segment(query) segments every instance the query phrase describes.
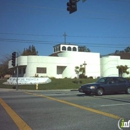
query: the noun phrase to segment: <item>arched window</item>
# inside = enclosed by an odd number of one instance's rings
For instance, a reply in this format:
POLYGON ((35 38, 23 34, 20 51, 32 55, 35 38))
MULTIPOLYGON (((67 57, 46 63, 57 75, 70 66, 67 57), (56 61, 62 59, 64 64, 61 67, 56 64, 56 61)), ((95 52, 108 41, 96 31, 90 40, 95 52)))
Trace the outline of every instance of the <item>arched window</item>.
POLYGON ((54 52, 56 52, 56 47, 54 47, 54 52))
POLYGON ((71 51, 71 47, 67 47, 69 48, 66 50, 71 51))
POLYGON ((76 47, 73 47, 73 51, 76 51, 77 50, 76 47))
POLYGON ((63 45, 62 50, 66 50, 66 47, 64 46, 63 45))
POLYGON ((57 51, 59 51, 59 47, 57 45, 56 50, 57 51))

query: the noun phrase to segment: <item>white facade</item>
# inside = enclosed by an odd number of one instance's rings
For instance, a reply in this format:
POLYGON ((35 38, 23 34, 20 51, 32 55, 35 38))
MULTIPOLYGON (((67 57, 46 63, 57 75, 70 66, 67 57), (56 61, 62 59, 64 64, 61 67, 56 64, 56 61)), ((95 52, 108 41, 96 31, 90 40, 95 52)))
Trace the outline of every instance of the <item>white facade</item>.
MULTIPOLYGON (((65 44, 59 44, 55 46, 54 47, 54 55, 56 54, 57 56, 21 56, 15 61, 18 61, 19 75, 19 77, 33 77, 37 75, 40 77, 45 77, 45 76, 49 77, 62 78, 68 77, 66 78, 72 78, 77 77, 77 75, 75 71, 75 67, 85 63, 88 64, 85 66, 86 72, 86 76, 100 77, 100 55, 99 53, 85 52, 78 52, 78 47, 77 45, 65 44), (40 71, 41 68, 41 73, 40 71)), ((11 61, 9 61, 9 68, 12 68, 11 61)))
MULTIPOLYGON (((109 76, 119 76, 119 72, 117 68, 117 66, 123 65, 123 66, 127 65, 129 69, 128 68, 129 73, 130 73, 130 60, 128 59, 121 59, 120 56, 105 56, 101 58, 101 75, 102 77, 109 76)), ((123 74, 123 77, 130 77, 130 74, 128 74, 123 74)))
MULTIPOLYGON (((116 66, 121 65, 128 65, 126 66, 130 67, 130 60, 128 60, 120 59, 120 56, 107 56, 100 58, 100 53, 86 52, 80 52, 78 51, 78 47, 77 45, 65 44, 59 44, 55 46, 54 47, 54 52, 52 55, 48 56, 31 56, 33 55, 27 56, 21 56, 15 61, 19 61, 18 62, 19 77, 32 77, 36 76, 43 77, 48 77, 63 78, 67 77, 68 78, 72 78, 77 77, 77 75, 75 71, 75 67, 78 66, 82 65, 86 62, 85 69, 86 70, 85 75, 88 77, 92 76, 92 77, 96 78, 102 76, 118 76, 118 70, 116 67, 116 66)), ((9 68, 12 68, 12 63, 13 62, 9 61, 9 68)), ((126 77, 130 76, 130 75, 123 75, 126 77)))

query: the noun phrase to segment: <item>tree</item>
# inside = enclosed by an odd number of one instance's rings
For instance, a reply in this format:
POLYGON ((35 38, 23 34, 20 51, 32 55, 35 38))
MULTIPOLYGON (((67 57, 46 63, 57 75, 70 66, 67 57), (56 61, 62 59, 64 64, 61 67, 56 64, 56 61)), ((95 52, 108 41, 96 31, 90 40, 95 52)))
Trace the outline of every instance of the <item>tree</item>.
POLYGON ((124 53, 130 53, 130 47, 129 46, 127 47, 123 50, 117 50, 116 49, 115 54, 124 53))
POLYGON ((80 74, 81 74, 85 76, 85 68, 84 64, 82 65, 79 66, 81 67, 77 66, 75 67, 75 71, 78 77, 78 79, 80 74))
POLYGON ((78 48, 79 52, 90 52, 90 49, 85 46, 79 46, 78 48))
POLYGON ((117 68, 119 72, 119 76, 122 77, 123 73, 129 74, 128 70, 127 72, 128 66, 126 65, 124 66, 122 65, 118 66, 117 67, 117 68))
POLYGON ((12 69, 8 69, 8 63, 10 59, 11 61, 11 55, 5 55, 3 59, 0 59, 0 77, 4 77, 5 74, 12 74, 13 69, 12 71, 12 69))
POLYGON ((116 49, 115 54, 119 54, 120 52, 121 51, 117 50, 116 49))
POLYGON ((129 46, 125 48, 124 51, 126 52, 130 52, 130 47, 129 46))
POLYGON ((20 55, 24 56, 33 55, 38 55, 38 51, 36 51, 36 49, 34 45, 30 46, 28 46, 30 47, 25 49, 24 47, 24 50, 22 54, 20 55))

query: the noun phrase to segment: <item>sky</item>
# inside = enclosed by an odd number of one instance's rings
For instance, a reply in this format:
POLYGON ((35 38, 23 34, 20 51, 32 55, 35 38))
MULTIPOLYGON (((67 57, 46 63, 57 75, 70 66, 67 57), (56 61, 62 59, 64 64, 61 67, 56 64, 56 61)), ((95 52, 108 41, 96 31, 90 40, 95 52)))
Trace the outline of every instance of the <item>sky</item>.
POLYGON ((19 53, 19 54, 23 52, 24 48, 27 48, 33 44, 38 52, 38 55, 47 56, 53 53, 53 46, 61 43, 65 43, 65 38, 62 34, 66 33, 66 43, 75 44, 81 46, 85 46, 91 50, 91 52, 95 52, 99 53, 103 55, 109 54, 115 52, 117 50, 123 50, 130 45, 130 0, 87 0, 84 2, 81 0, 77 3, 77 11, 71 14, 67 11, 67 7, 66 3, 70 0, 0 0, 0 59, 7 55, 11 55, 15 51, 19 53))

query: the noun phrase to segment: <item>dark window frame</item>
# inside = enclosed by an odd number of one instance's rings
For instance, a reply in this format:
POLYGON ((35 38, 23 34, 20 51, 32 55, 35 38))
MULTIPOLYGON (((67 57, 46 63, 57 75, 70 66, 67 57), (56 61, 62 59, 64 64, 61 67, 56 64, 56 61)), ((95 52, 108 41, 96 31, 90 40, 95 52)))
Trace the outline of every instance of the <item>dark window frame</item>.
POLYGON ((77 51, 77 48, 75 47, 73 47, 73 51, 77 51))
POLYGON ((37 67, 37 73, 45 73, 46 75, 47 71, 47 68, 45 67, 37 67))
POLYGON ((64 46, 63 45, 62 50, 66 51, 66 47, 64 46))
POLYGON ((66 49, 69 51, 71 51, 72 50, 70 46, 66 49))

